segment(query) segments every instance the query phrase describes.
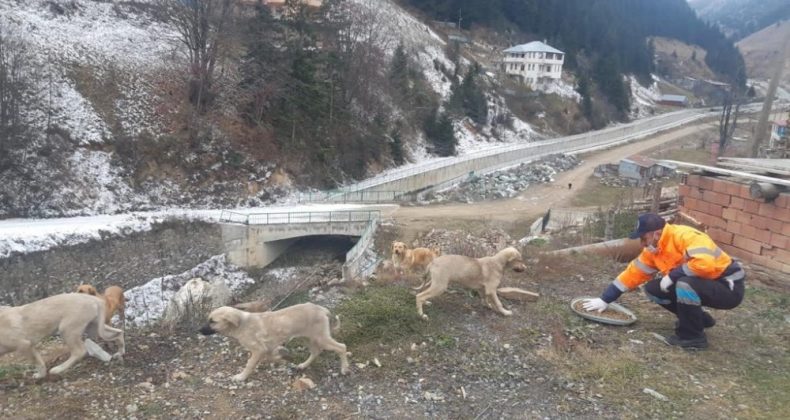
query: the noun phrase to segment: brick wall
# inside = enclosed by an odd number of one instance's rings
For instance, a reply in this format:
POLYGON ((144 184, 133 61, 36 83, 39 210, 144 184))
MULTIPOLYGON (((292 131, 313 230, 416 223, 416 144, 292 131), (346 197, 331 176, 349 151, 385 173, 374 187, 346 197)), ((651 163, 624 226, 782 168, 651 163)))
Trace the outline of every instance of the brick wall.
POLYGON ((751 198, 748 185, 725 179, 720 179, 710 176, 688 175, 685 185, 679 186, 679 194, 682 201, 681 210, 707 226, 707 232, 711 237, 724 251, 747 262, 790 274, 790 193, 782 193, 772 202, 767 203, 762 200, 755 200, 751 198))

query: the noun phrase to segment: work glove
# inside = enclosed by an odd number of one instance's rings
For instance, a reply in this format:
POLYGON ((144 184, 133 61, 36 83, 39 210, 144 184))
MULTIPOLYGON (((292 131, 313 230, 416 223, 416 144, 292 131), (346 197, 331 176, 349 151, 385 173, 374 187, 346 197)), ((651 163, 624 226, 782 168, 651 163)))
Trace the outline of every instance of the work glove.
POLYGON ((604 299, 598 298, 593 299, 586 299, 582 305, 585 310, 589 312, 596 311, 600 313, 604 311, 608 307, 608 303, 603 300, 604 299))
POLYGON ((667 292, 670 286, 671 287, 672 286, 674 282, 673 281, 668 274, 661 279, 660 284, 660 288, 663 292, 667 292))

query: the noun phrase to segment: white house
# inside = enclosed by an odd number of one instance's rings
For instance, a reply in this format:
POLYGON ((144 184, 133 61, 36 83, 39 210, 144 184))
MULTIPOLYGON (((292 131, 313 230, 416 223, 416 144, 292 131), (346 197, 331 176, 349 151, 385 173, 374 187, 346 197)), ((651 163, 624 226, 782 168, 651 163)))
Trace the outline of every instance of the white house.
POLYGON ((556 80, 561 78, 562 68, 564 61, 565 53, 539 41, 535 41, 528 43, 515 46, 505 50, 504 69, 507 75, 518 79, 522 82, 533 87, 543 81, 552 79, 556 80))

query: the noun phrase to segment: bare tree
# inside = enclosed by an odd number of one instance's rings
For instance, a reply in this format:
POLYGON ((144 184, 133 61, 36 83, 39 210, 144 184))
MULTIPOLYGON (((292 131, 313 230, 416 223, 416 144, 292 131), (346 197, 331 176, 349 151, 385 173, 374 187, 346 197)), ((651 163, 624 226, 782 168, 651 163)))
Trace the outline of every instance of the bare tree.
POLYGON ((28 125, 23 117, 28 104, 29 94, 33 85, 33 79, 34 68, 31 55, 22 42, 0 26, 0 170, 7 169, 12 155, 20 149, 20 143, 28 125))
POLYGON ((189 66, 189 92, 190 100, 198 110, 203 110, 210 101, 213 94, 214 75, 218 59, 222 50, 227 44, 232 23, 234 0, 159 0, 158 3, 164 13, 164 18, 173 25, 178 33, 180 42, 186 49, 189 66))

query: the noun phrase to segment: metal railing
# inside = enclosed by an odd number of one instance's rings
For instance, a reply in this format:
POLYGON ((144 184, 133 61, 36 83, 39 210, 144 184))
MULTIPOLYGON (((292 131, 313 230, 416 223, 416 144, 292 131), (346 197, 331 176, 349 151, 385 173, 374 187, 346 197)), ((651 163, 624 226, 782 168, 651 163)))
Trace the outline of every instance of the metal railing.
POLYGON ((404 200, 404 192, 400 191, 366 191, 368 190, 352 191, 332 190, 330 191, 325 191, 302 193, 299 194, 298 202, 303 203, 314 203, 318 202, 323 203, 386 203, 404 200))
POLYGON ((250 213, 248 214, 223 210, 220 216, 220 222, 229 223, 238 223, 248 225, 291 224, 316 223, 343 223, 368 221, 380 219, 382 213, 378 210, 358 210, 336 211, 314 212, 287 212, 265 213, 250 213))
POLYGON ((344 280, 349 281, 359 277, 368 277, 375 269, 380 258, 372 258, 373 262, 368 261, 365 265, 365 254, 373 242, 379 223, 379 219, 372 219, 369 223, 365 230, 355 245, 347 253, 345 262, 342 269, 344 280))

